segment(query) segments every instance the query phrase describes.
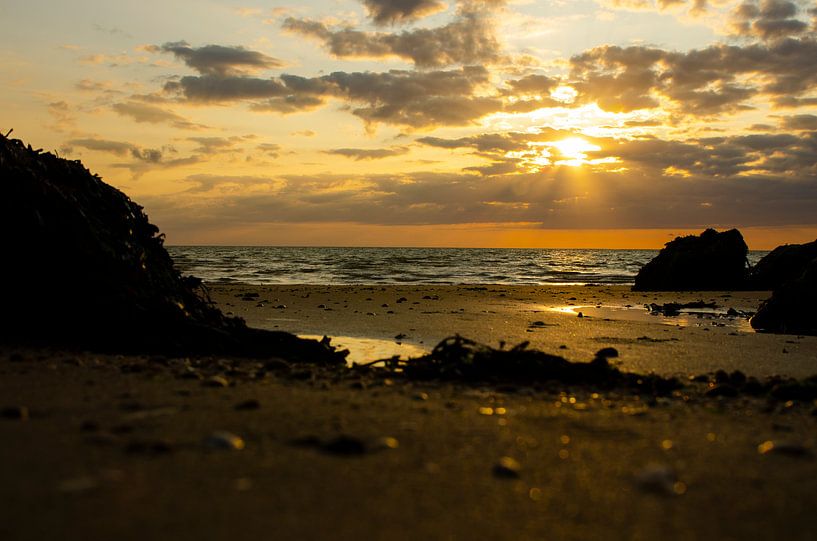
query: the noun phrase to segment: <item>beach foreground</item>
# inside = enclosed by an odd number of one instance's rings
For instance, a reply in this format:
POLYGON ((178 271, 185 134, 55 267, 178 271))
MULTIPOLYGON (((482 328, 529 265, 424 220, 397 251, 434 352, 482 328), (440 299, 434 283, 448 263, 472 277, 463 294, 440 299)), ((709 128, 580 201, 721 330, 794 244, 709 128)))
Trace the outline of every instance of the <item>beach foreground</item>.
MULTIPOLYGON (((769 401, 765 398, 706 396, 701 382, 665 398, 555 384, 533 387, 422 383, 361 372, 224 359, 176 359, 157 356, 119 356, 4 347, 0 352, 0 438, 1 536, 6 539, 210 539, 234 537, 281 539, 711 539, 812 538, 815 525, 817 423, 812 402, 769 401)), ((774 374, 804 377, 817 373, 817 338, 753 334, 739 320, 647 317, 616 306, 714 299, 720 307, 753 310, 764 293, 632 294, 624 288, 412 286, 378 287, 285 286, 263 287, 220 285, 210 291, 221 308, 246 318, 251 325, 300 333, 398 341, 429 350, 441 338, 457 332, 495 346, 529 340, 532 346, 582 362, 604 347, 617 348, 622 369, 690 377, 722 369, 763 377, 774 374)))

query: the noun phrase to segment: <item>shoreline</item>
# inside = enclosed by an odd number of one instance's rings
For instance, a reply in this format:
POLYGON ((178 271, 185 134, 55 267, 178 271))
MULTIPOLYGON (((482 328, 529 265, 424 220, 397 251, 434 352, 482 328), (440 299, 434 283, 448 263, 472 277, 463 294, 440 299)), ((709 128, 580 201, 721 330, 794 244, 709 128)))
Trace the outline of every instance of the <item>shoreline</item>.
POLYGON ((738 370, 760 377, 780 375, 802 378, 817 374, 817 337, 749 332, 744 319, 652 316, 638 306, 654 303, 705 301, 741 311, 754 311, 768 296, 768 292, 633 292, 625 286, 391 286, 329 286, 323 285, 263 286, 207 284, 212 298, 222 311, 244 318, 250 326, 314 336, 339 336, 407 343, 429 350, 445 338, 456 333, 497 348, 502 341, 509 347, 528 340, 531 348, 561 355, 572 361, 589 361, 600 348, 613 346, 621 353, 617 361, 625 371, 685 377, 719 370, 738 370), (586 317, 558 311, 592 305, 586 317), (609 312, 630 304, 626 318, 611 319, 609 312), (594 310, 602 311, 601 317, 594 317, 594 310))

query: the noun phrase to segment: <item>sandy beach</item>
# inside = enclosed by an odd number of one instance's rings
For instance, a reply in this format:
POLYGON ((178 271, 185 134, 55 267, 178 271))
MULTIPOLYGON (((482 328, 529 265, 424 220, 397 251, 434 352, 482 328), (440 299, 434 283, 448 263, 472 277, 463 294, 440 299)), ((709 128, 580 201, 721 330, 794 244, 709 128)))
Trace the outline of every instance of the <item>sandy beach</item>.
MULTIPOLYGON (((224 359, 182 359, 4 348, 0 354, 1 435, 0 458, 0 534, 5 539, 219 539, 229 537, 280 539, 811 539, 817 520, 812 513, 817 470, 814 404, 747 397, 705 397, 706 383, 695 383, 667 398, 554 384, 539 388, 420 383, 319 367, 266 366, 261 362, 224 359)), ((209 289, 221 308, 246 318, 251 325, 313 335, 374 339, 429 349, 441 338, 457 332, 492 345, 530 340, 531 346, 585 362, 601 347, 616 347, 622 369, 688 377, 723 368, 761 377, 778 373, 802 378, 817 372, 817 337, 754 334, 738 319, 685 317, 674 322, 618 307, 654 302, 702 300, 738 310, 752 309, 764 293, 635 294, 622 287, 365 287, 291 286, 263 287, 220 285, 209 289)))

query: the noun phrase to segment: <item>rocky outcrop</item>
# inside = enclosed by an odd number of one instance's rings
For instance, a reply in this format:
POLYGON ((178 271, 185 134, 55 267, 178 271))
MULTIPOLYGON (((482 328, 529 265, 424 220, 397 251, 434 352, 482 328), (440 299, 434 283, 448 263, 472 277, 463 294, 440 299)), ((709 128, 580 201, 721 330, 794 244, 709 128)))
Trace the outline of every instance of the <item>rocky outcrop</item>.
POLYGON ((808 263, 800 276, 794 280, 788 282, 774 290, 772 297, 762 304, 755 315, 751 320, 752 327, 760 331, 781 333, 817 335, 817 257, 808 263))
POLYGON ((321 362, 344 362, 328 345, 300 339, 292 334, 249 329, 241 319, 227 317, 211 304, 199 280, 181 277, 163 246, 163 236, 148 220, 141 207, 83 167, 79 161, 69 161, 24 145, 21 141, 0 135, 0 239, 4 256, 0 268, 0 340, 121 351, 156 351, 185 354, 233 354, 321 362))
POLYGON ((795 244, 779 246, 760 260, 751 271, 746 288, 754 290, 774 290, 790 281, 798 279, 804 272, 809 263, 817 257, 817 240, 804 244, 795 244))
POLYGON ((714 229, 707 229, 699 236, 678 237, 665 245, 658 255, 641 269, 635 279, 634 290, 639 291, 735 290, 744 288, 747 276, 747 258, 748 248, 740 232, 735 229, 717 233, 714 229))

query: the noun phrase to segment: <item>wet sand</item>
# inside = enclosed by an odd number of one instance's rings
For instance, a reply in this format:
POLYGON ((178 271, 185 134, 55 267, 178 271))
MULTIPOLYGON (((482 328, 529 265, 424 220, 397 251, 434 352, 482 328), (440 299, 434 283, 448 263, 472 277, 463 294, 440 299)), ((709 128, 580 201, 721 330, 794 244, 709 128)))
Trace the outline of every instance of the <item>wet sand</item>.
MULTIPOLYGON (((694 386, 667 399, 553 385, 542 388, 498 388, 385 380, 371 375, 304 368, 265 371, 253 361, 194 360, 21 349, 0 348, 0 536, 4 539, 468 539, 812 539, 817 520, 812 511, 817 499, 817 422, 811 402, 770 403, 753 397, 707 398, 694 386), (231 441, 211 437, 220 430, 241 438, 243 449, 220 449, 231 441)), ((427 348, 456 331, 494 345, 529 340, 533 346, 577 360, 588 360, 600 347, 617 347, 622 368, 688 376, 723 367, 761 376, 776 373, 802 377, 817 372, 816 338, 747 333, 737 321, 692 319, 683 327, 648 319, 613 320, 603 308, 638 303, 713 299, 724 306, 750 310, 764 294, 633 294, 623 288, 417 287, 376 288, 307 286, 257 287, 218 286, 210 289, 221 307, 247 318, 251 324, 301 333, 397 340, 427 348), (584 318, 551 309, 570 305, 601 309, 584 318), (247 291, 260 297, 240 300, 247 291)))
POLYGON ((817 374, 817 337, 755 333, 744 318, 682 316, 674 317, 652 316, 643 306, 648 303, 712 301, 725 313, 729 307, 739 311, 754 311, 770 293, 766 292, 633 292, 624 286, 593 287, 581 286, 530 287, 526 286, 231 286, 219 285, 209 288, 213 299, 222 310, 245 318, 250 326, 285 330, 307 336, 329 335, 400 342, 429 350, 447 336, 457 333, 496 347, 503 341, 510 346, 529 340, 531 347, 563 356, 573 361, 589 361, 601 347, 613 346, 619 351, 621 367, 629 371, 686 377, 720 369, 739 370, 756 376, 783 375, 801 378, 817 374), (245 293, 260 295, 243 301, 245 293))

